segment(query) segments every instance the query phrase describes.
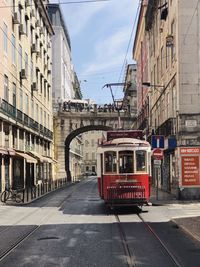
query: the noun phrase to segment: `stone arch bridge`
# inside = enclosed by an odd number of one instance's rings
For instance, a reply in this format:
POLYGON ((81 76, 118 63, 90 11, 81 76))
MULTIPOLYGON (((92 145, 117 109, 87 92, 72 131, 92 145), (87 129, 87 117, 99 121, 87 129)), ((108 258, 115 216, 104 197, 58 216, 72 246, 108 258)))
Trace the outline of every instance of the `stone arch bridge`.
POLYGON ((67 179, 70 183, 71 179, 70 164, 70 144, 73 139, 77 136, 85 132, 96 130, 106 131, 119 128, 118 125, 121 125, 120 129, 130 129, 135 121, 136 117, 125 111, 97 111, 99 110, 93 111, 84 110, 84 111, 69 110, 67 111, 58 111, 54 112, 54 133, 55 157, 58 162, 57 167, 56 174, 57 172, 57 178, 64 178, 67 174, 67 179))

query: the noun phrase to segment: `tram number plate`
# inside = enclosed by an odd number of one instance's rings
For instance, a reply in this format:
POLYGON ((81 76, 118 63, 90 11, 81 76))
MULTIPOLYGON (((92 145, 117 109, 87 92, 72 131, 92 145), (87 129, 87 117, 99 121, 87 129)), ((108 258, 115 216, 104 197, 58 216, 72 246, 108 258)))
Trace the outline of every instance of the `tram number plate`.
POLYGON ((160 166, 161 164, 161 160, 154 160, 154 165, 160 166))

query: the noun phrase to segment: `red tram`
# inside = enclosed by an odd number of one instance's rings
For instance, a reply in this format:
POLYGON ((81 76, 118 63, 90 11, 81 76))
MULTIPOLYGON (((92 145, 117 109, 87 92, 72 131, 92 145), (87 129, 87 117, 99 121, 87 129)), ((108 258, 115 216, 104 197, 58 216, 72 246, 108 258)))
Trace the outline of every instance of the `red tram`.
MULTIPOLYGON (((139 131, 129 131, 124 135, 122 131, 115 134, 113 131, 109 136, 113 138, 107 138, 108 141, 103 142, 97 149, 97 166, 98 186, 100 197, 104 200, 106 204, 111 206, 134 205, 141 206, 148 203, 150 195, 151 160, 151 145, 146 141, 135 138, 129 138, 133 136, 138 137, 138 133, 139 131), (121 138, 115 138, 114 136, 119 137, 121 138), (120 137, 121 135, 126 137, 120 137)), ((140 132, 139 137, 142 137, 140 132)))

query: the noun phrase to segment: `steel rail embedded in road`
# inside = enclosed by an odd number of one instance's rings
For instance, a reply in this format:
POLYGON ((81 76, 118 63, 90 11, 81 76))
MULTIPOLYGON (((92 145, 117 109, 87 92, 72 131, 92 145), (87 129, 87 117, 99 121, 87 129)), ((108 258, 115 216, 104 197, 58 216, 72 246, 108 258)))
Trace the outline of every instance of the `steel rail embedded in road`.
MULTIPOLYGON (((2 252, 0 254, 0 262, 4 260, 10 254, 21 244, 31 236, 41 227, 43 223, 53 216, 56 211, 52 212, 51 210, 47 215, 48 216, 43 217, 37 225, 32 226, 32 227, 30 230, 23 234, 15 240, 13 242, 9 247, 2 252)), ((76 188, 74 188, 70 194, 69 194, 59 203, 58 208, 62 208, 62 207, 66 200, 70 198, 73 194, 76 190, 77 191, 80 186, 76 186, 76 188)), ((41 207, 45 207, 47 205, 43 205, 33 212, 25 216, 16 222, 11 226, 15 226, 18 223, 29 217, 38 211, 41 207)), ((10 227, 7 227, 1 231, 0 232, 1 233, 2 233, 8 229, 10 227)))
POLYGON ((126 256, 127 263, 128 267, 135 267, 137 266, 136 261, 130 251, 129 248, 126 238, 126 235, 125 234, 122 226, 118 215, 116 214, 114 214, 116 219, 120 235, 121 239, 124 249, 126 256))
POLYGON ((162 246, 164 250, 170 258, 174 265, 174 266, 181 267, 181 265, 180 265, 175 257, 170 251, 164 243, 159 237, 149 224, 144 220, 140 214, 137 214, 140 219, 152 234, 161 245, 162 246))

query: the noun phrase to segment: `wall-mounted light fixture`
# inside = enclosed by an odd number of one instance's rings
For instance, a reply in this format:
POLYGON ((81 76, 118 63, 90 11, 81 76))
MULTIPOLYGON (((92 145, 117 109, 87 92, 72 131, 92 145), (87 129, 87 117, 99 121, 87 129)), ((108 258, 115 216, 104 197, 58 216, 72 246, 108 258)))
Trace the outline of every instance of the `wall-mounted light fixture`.
POLYGON ((160 85, 156 85, 152 84, 149 82, 143 82, 142 85, 148 87, 156 87, 165 88, 165 86, 160 85))

